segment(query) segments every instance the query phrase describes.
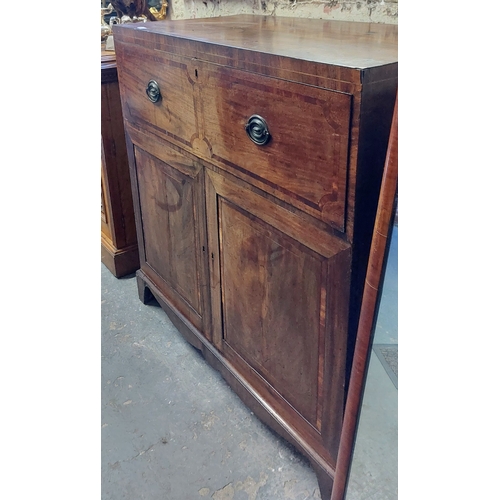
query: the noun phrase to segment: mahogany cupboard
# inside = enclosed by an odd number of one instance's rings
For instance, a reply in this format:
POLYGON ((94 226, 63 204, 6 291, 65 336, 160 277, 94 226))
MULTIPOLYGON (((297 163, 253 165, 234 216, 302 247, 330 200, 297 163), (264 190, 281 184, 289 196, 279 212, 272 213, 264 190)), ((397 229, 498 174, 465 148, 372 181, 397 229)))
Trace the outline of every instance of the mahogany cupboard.
POLYGON ((139 256, 130 181, 130 174, 127 157, 122 112, 117 74, 115 53, 101 49, 101 260, 116 277, 121 277, 136 271, 139 267, 139 256))
POLYGON ((397 26, 242 15, 218 18, 117 25, 114 34, 140 252, 140 269, 137 276, 140 297, 145 303, 152 293, 187 340, 200 349, 208 362, 219 370, 234 390, 258 416, 306 455, 316 471, 323 499, 329 498, 335 473, 363 287, 397 85, 397 26))

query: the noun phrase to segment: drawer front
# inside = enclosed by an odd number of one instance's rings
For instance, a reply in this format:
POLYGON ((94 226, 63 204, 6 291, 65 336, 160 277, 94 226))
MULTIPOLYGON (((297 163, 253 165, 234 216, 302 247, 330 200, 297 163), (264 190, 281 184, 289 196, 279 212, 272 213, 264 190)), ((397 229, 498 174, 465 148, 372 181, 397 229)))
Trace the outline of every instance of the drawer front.
POLYGON ((351 95, 208 64, 203 66, 203 129, 213 159, 229 166, 244 175, 246 180, 271 193, 281 199, 344 231, 349 132, 351 107, 351 95), (255 144, 247 133, 246 126, 253 115, 263 118, 271 139, 264 145, 255 144))
MULTIPOLYGON (((192 141, 197 135, 197 126, 193 88, 194 82, 190 75, 194 72, 189 60, 180 58, 144 47, 131 45, 126 43, 117 43, 116 48, 120 71, 119 76, 124 118, 135 127, 155 134, 184 146, 190 146, 192 141), (153 103, 147 94, 148 84, 152 81, 156 83, 160 93, 158 101, 153 103)), ((151 95, 154 99, 154 94, 150 91, 151 95)), ((155 85, 151 84, 150 89, 155 85)))

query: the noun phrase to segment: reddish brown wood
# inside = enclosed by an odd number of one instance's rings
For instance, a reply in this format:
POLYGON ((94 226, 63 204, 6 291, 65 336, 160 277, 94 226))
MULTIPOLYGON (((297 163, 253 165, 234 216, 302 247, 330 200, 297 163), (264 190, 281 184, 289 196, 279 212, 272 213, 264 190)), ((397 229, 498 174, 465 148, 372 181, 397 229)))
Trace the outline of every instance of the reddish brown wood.
MULTIPOLYGON (((136 30, 134 26, 125 26, 128 32, 119 35, 141 40, 146 39, 151 47, 163 51, 167 46, 178 52, 177 47, 182 46, 182 51, 189 57, 196 55, 195 50, 202 50, 216 57, 223 57, 226 53, 224 49, 249 50, 255 53, 246 55, 258 59, 273 54, 300 61, 306 70, 322 65, 331 66, 330 70, 336 79, 350 81, 359 75, 359 69, 378 68, 393 64, 398 30, 397 25, 389 25, 370 23, 345 22, 317 19, 308 19, 251 15, 238 15, 236 16, 178 20, 170 22, 145 23, 146 30, 136 30), (195 43, 186 50, 184 43, 185 39, 195 43)), ((233 59, 234 54, 230 53, 228 59, 233 59)), ((239 65, 240 61, 232 61, 239 65)))
POLYGON ((246 73, 238 70, 199 64, 199 78, 202 89, 204 127, 209 157, 223 164, 232 170, 246 175, 248 180, 274 195, 344 231, 351 95, 246 73), (268 125, 271 139, 265 146, 257 147, 248 139, 245 129, 248 118, 254 114, 263 117, 268 125))
POLYGON ((203 170, 175 150, 165 149, 164 154, 168 159, 168 164, 136 146, 135 151, 135 160, 138 186, 139 208, 144 245, 145 260, 142 265, 156 285, 184 316, 201 332, 208 334, 208 322, 204 319, 208 311, 207 297, 206 258, 204 224, 201 222, 204 218, 203 170))
MULTIPOLYGON (((325 220, 332 220, 352 238, 356 207, 353 202, 359 170, 376 168, 378 172, 360 176, 370 184, 370 178, 381 176, 391 116, 386 103, 393 103, 397 78, 397 26, 283 18, 266 19, 261 16, 244 15, 221 18, 142 23, 139 30, 130 24, 117 26, 115 38, 121 40, 116 46, 117 56, 120 60, 120 79, 122 91, 127 96, 123 114, 130 124, 155 136, 164 138, 259 187, 313 215, 325 214, 325 220), (242 168, 240 162, 216 153, 223 134, 216 132, 221 120, 214 115, 213 106, 230 98, 227 90, 220 86, 218 97, 214 92, 214 76, 224 87, 231 84, 225 81, 232 73, 224 67, 247 71, 241 79, 253 80, 253 74, 271 76, 274 80, 265 80, 268 88, 279 90, 282 85, 303 89, 298 92, 304 102, 308 99, 307 87, 293 86, 292 82, 338 91, 352 97, 347 181, 342 176, 342 165, 330 162, 330 172, 322 171, 331 182, 329 187, 323 179, 319 186, 309 185, 313 192, 293 192, 301 186, 292 180, 299 172, 286 176, 264 172, 267 161, 255 172, 251 167, 242 168), (145 90, 150 78, 158 81, 162 94, 162 100, 155 104, 149 103, 145 90), (358 144, 369 146, 367 157, 358 158, 358 144), (256 51, 254 47, 264 45, 266 50, 256 51), (290 37, 291 32, 301 33, 301 37, 290 37), (302 193, 308 202, 297 200, 302 193), (370 97, 361 101, 361 88, 363 94, 370 97), (344 220, 340 221, 340 213, 345 211, 344 220), (285 187, 280 182, 292 183, 285 187)), ((309 130, 318 130, 322 138, 324 129, 309 123, 298 134, 295 128, 289 152, 290 157, 303 156, 302 134, 310 141, 309 130)), ((338 105, 325 93, 326 106, 308 104, 308 117, 312 112, 324 124, 335 115, 338 105)), ((293 130, 293 124, 303 119, 299 110, 288 124, 294 105, 280 107, 286 118, 274 123, 275 129, 293 130)), ((364 205, 360 211, 369 215, 376 200, 359 195, 358 199, 364 205)), ((243 134, 242 124, 228 120, 230 136, 243 134)), ((237 149, 247 150, 252 144, 225 138, 237 145, 237 149)), ((343 157, 346 148, 341 140, 333 154, 343 157)), ((333 146, 325 139, 320 149, 329 154, 333 146)), ((222 109, 217 105, 216 114, 230 113, 222 109)), ((378 192, 377 184, 364 193, 378 192)), ((253 155, 261 155, 262 151, 255 146, 253 155)), ((267 92, 271 101, 280 97, 267 92)), ((253 99, 244 99, 242 103, 251 103, 253 99)), ((366 267, 366 260, 360 263, 360 268, 366 267)), ((246 94, 255 96, 255 90, 246 94)))
POLYGON ((331 447, 332 429, 340 430, 343 400, 345 343, 347 338, 348 298, 342 291, 349 285, 348 266, 350 259, 350 246, 343 241, 294 220, 293 216, 247 189, 246 185, 229 175, 221 175, 207 170, 207 192, 214 205, 207 205, 209 249, 217 249, 219 265, 211 272, 219 292, 213 294, 212 307, 214 314, 214 344, 227 359, 260 394, 263 399, 300 433, 305 444, 319 454, 330 472, 334 470, 334 458, 331 447), (322 425, 326 414, 330 417, 328 426, 322 425), (338 370, 330 371, 333 363, 338 370), (325 358, 328 373, 325 378, 325 358), (326 305, 335 304, 335 309, 326 305))
POLYGON ((337 467, 331 500, 343 500, 345 496, 348 476, 353 454, 356 431, 358 424, 370 353, 378 306, 380 298, 380 288, 383 278, 383 273, 388 250, 388 239, 390 235, 392 219, 397 188, 398 172, 398 108, 396 100, 379 200, 364 289, 352 369, 337 462, 337 467))
POLYGON ((188 59, 175 57, 143 47, 139 51, 136 45, 125 45, 121 44, 116 53, 122 62, 120 69, 120 88, 127 97, 123 107, 124 118, 138 128, 147 130, 151 133, 167 139, 174 140, 182 146, 190 145, 192 138, 198 136, 198 125, 196 119, 196 112, 193 97, 194 70, 190 71, 192 64, 188 59), (150 102, 145 91, 150 80, 156 81, 161 91, 161 99, 156 103, 150 102))
POLYGON ((220 371, 233 389, 259 417, 306 455, 316 471, 323 499, 329 498, 336 473, 338 451, 364 280, 397 83, 396 29, 373 25, 251 16, 238 16, 211 21, 162 22, 116 27, 115 39, 142 267, 137 274, 140 297, 146 300, 150 291, 185 337, 200 350, 211 365, 220 371), (244 125, 251 114, 260 114, 269 124, 272 140, 264 146, 256 146, 246 135, 244 125), (163 98, 155 104, 148 99, 145 90, 150 80, 157 80, 163 98))
POLYGON ((133 272, 139 267, 139 259, 128 163, 125 142, 123 121, 115 57, 113 53, 102 52, 101 57, 101 260, 117 278, 133 272))

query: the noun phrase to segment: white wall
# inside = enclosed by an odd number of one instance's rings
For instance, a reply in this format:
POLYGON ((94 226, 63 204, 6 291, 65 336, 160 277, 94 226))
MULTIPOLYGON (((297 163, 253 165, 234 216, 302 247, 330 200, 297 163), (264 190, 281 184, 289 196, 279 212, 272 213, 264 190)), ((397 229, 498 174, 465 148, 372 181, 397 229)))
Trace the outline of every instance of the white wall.
POLYGON ((398 24, 398 0, 366 0, 348 1, 326 0, 169 0, 168 17, 174 19, 216 17, 242 13, 250 13, 283 16, 340 20, 394 24, 398 24))

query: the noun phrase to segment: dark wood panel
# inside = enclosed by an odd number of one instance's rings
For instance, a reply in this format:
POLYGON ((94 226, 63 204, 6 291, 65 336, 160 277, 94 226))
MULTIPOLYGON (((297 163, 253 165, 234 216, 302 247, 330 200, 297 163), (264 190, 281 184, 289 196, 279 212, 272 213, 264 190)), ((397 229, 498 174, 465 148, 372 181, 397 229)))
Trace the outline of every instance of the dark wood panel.
MULTIPOLYGON (((203 213, 203 205, 201 201, 203 184, 199 170, 190 177, 139 148, 135 148, 135 160, 139 190, 140 213, 142 223, 141 228, 143 233, 145 262, 155 273, 165 281, 171 291, 175 291, 178 297, 171 299, 198 328, 205 330, 202 319, 204 311, 202 294, 204 287, 205 274, 202 268, 205 264, 204 255, 205 244, 201 241, 200 230, 196 221, 199 213, 203 213)), ((172 163, 179 163, 184 157, 178 153, 171 151, 172 163)), ((190 166, 189 160, 185 160, 187 170, 190 166)))
POLYGON ((213 337, 215 344, 229 361, 249 382, 263 400, 285 421, 291 423, 298 434, 333 470, 340 431, 343 399, 345 346, 347 337, 348 295, 342 292, 349 287, 350 247, 342 240, 310 227, 294 227, 292 214, 244 187, 244 183, 227 174, 222 175, 207 170, 207 210, 209 249, 213 255, 212 280, 213 337))
POLYGON ((334 225, 340 230, 344 229, 348 148, 351 105, 351 95, 264 77, 235 70, 207 64, 199 65, 199 81, 202 88, 203 106, 203 131, 210 147, 209 156, 247 175, 249 181, 258 180, 261 186, 276 196, 334 225), (252 142, 245 131, 245 126, 251 115, 259 115, 267 122, 271 138, 266 145, 257 145, 252 142))
POLYGON ((102 141, 101 144, 101 238, 103 236, 112 242, 112 226, 111 209, 109 205, 109 199, 110 197, 106 175, 106 171, 104 161, 104 155, 102 149, 102 141))
POLYGON ((124 128, 117 75, 116 62, 113 55, 101 53, 101 232, 101 260, 117 278, 133 272, 139 267, 139 256, 132 198, 130 176, 125 141, 124 128))
POLYGON ((344 424, 342 428, 338 457, 338 468, 330 500, 344 500, 353 453, 355 438, 361 410, 363 392, 365 385, 377 314, 381 296, 381 291, 389 250, 389 243, 393 229, 398 182, 398 98, 396 94, 396 101, 394 107, 390 133, 376 215, 375 226, 371 243, 368 265, 368 270, 366 274, 354 355, 353 365, 345 408, 344 424))
POLYGON ((196 117, 196 113, 192 87, 195 82, 194 69, 190 68, 188 60, 170 57, 164 53, 129 44, 118 44, 116 48, 118 58, 121 62, 119 69, 120 89, 122 94, 124 117, 138 127, 146 129, 150 132, 176 141, 181 144, 190 145, 192 140, 198 135, 196 117), (159 86, 161 97, 158 102, 152 103, 146 93, 149 80, 154 80, 159 86))
POLYGON ((122 248, 137 242, 131 191, 130 176, 125 143, 124 129, 118 82, 114 81, 101 86, 101 132, 103 164, 105 171, 105 179, 110 196, 108 206, 113 222, 113 239, 117 248, 122 248))
POLYGON ((307 248, 221 198, 219 203, 222 303, 223 309, 224 341, 278 390, 301 415, 313 425, 317 426, 318 374, 318 354, 324 332, 320 327, 320 312, 325 306, 321 285, 324 280, 321 257, 310 252, 307 248))
MULTIPOLYGON (((380 67, 397 61, 397 44, 398 26, 382 24, 282 17, 251 15, 239 15, 202 19, 190 19, 165 22, 145 23, 143 33, 134 32, 132 36, 149 38, 159 47, 167 36, 186 46, 186 41, 212 46, 212 52, 222 53, 226 50, 243 49, 257 57, 264 57, 268 55, 289 57, 298 60, 303 65, 312 60, 314 65, 323 64, 357 70, 350 74, 346 72, 345 78, 351 80, 358 69, 380 67)), ((133 27, 123 25, 122 31, 133 29, 133 27)))
MULTIPOLYGON (((116 26, 115 39, 119 70, 127 87, 122 93, 141 255, 141 268, 137 276, 141 300, 146 300, 150 289, 185 337, 200 350, 258 416, 307 455, 317 473, 322 499, 329 498, 337 470, 343 419, 370 243, 397 80, 397 26, 253 16, 229 17, 116 26), (250 114, 260 114, 268 123, 272 140, 262 148, 250 142, 244 128, 250 114), (157 104, 150 103, 144 91, 150 78, 158 81, 163 97, 157 104)), ((339 471, 339 489, 344 491, 345 461, 339 471)))

